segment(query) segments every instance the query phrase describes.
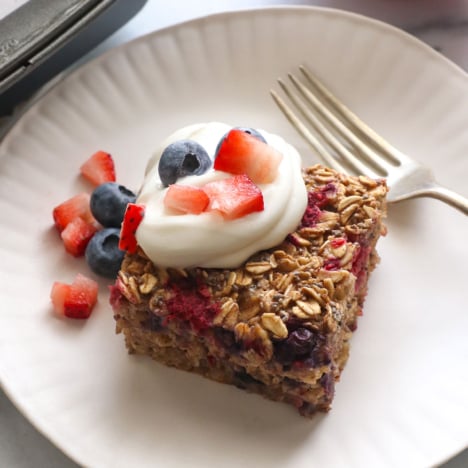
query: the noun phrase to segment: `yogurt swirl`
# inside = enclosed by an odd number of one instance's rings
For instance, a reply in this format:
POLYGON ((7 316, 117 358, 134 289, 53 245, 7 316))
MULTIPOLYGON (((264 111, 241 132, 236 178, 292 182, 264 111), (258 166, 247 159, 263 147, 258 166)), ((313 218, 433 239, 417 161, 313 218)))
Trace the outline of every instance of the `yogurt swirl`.
MULTIPOLYGON (((175 141, 182 139, 190 139, 202 144, 212 159, 220 139, 233 127, 222 123, 213 122, 197 124, 182 128, 168 137, 154 154, 148 163, 143 184, 136 202, 146 206, 145 215, 137 230, 136 236, 138 243, 146 254, 154 263, 165 267, 184 268, 196 267, 213 268, 235 268, 244 262, 253 254, 281 243, 287 235, 296 229, 305 211, 307 203, 307 194, 301 171, 301 159, 299 153, 289 144, 279 136, 260 130, 266 141, 280 152, 283 156, 276 179, 270 184, 257 184, 264 196, 264 210, 233 220, 225 220, 219 213, 212 211, 199 214, 175 214, 166 209, 163 202, 167 189, 161 182, 158 173, 158 163, 164 148, 175 141)), ((211 169, 202 175, 182 177, 176 183, 200 187, 215 180, 232 177, 231 174, 211 169)))

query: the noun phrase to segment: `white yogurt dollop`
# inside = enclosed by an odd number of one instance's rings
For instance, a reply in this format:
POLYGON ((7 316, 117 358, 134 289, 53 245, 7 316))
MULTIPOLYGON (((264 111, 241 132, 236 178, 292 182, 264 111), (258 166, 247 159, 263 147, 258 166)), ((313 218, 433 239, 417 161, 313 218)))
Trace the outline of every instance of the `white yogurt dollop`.
MULTIPOLYGON (((274 246, 282 242, 288 234, 296 229, 305 211, 307 203, 307 194, 301 173, 301 159, 299 153, 279 136, 259 130, 269 144, 276 148, 283 156, 276 179, 271 184, 258 184, 264 196, 264 210, 233 220, 225 220, 218 212, 204 212, 198 215, 188 214, 175 214, 166 209, 163 202, 167 189, 162 185, 158 173, 158 162, 163 150, 172 142, 182 139, 195 140, 204 147, 213 160, 218 141, 233 127, 220 123, 214 122, 193 125, 180 129, 167 138, 149 161, 145 177, 137 202, 146 206, 145 215, 136 233, 137 242, 149 258, 156 264, 167 267, 184 268, 192 267, 231 268, 239 266, 254 253, 274 246)), ((200 176, 189 176, 179 179, 176 183, 200 187, 211 181, 231 177, 233 175, 211 169, 200 176)))

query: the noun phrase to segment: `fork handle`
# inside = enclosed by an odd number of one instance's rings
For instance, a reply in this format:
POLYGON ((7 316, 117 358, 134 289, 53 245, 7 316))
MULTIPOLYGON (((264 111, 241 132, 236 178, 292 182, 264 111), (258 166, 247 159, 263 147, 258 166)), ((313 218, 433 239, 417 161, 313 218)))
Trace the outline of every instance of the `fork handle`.
POLYGON ((435 183, 424 190, 421 196, 428 196, 439 200, 446 203, 451 206, 457 209, 466 215, 468 215, 468 199, 457 193, 445 187, 435 183))

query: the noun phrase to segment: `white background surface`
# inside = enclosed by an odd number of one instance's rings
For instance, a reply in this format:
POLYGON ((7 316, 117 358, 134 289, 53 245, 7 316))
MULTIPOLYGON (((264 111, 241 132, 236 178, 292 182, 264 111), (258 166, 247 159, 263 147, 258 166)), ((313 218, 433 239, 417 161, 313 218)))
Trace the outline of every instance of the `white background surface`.
POLYGON ((22 5, 26 3, 27 3, 28 0, 3 0, 0 4, 0 20, 9 14, 14 11, 22 5))
MULTIPOLYGON (((441 49, 443 53, 462 66, 468 68, 468 39, 466 23, 467 9, 466 2, 448 0, 443 2, 439 1, 407 0, 379 1, 375 0, 287 2, 211 1, 180 1, 172 3, 154 0, 149 0, 147 5, 132 21, 99 47, 91 56, 147 32, 190 18, 220 11, 261 5, 290 4, 304 4, 339 7, 367 14, 408 28, 431 45, 441 49)), ((0 466, 19 468, 46 467, 62 467, 66 468, 75 466, 43 437, 20 415, 2 393, 0 399, 0 466)), ((448 466, 455 468, 468 467, 468 454, 452 461, 448 466)))

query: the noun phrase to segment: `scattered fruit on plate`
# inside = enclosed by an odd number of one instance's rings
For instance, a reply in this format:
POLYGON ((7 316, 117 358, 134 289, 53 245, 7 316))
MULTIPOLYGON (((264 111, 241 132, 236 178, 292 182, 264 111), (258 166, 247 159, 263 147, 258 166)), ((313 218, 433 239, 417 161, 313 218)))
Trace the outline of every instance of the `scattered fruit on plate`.
POLYGON ((54 310, 58 315, 75 319, 87 319, 90 315, 97 301, 98 291, 98 284, 93 280, 79 273, 72 283, 68 284, 60 282, 54 282, 52 288, 50 295, 54 310))
MULTIPOLYGON (((103 151, 96 151, 80 168, 81 175, 95 186, 91 194, 84 192, 77 194, 54 207, 52 213, 54 224, 60 235, 66 252, 76 257, 84 256, 91 271, 100 276, 112 279, 117 276, 125 252, 119 248, 120 236, 120 228, 128 204, 135 201, 137 195, 116 181, 115 165, 111 155, 103 151)), ((56 281, 52 286, 51 298, 54 309, 59 316, 84 319, 89 317, 97 300, 98 283, 79 273, 71 284, 56 281)))

